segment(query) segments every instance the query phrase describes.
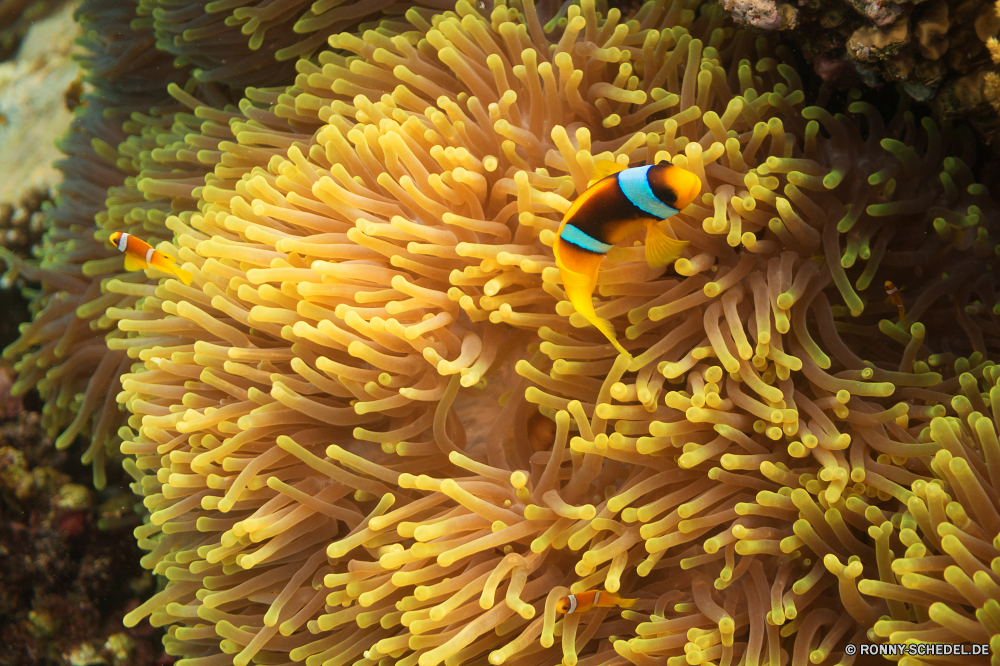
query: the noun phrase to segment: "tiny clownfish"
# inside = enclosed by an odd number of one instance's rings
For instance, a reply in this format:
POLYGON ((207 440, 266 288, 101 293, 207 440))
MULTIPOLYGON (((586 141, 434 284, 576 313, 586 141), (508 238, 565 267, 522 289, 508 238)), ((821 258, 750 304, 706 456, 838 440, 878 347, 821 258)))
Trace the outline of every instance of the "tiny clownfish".
POLYGON ((124 232, 113 232, 109 239, 119 250, 125 254, 125 269, 129 271, 137 271, 152 268, 175 276, 183 281, 185 285, 190 285, 193 279, 192 274, 176 266, 174 259, 156 250, 143 240, 124 232))
POLYGON ((908 330, 908 327, 905 314, 905 308, 901 297, 899 293, 900 290, 890 281, 885 281, 885 288, 890 300, 897 308, 899 316, 899 324, 904 330, 908 330))
POLYGON ((609 592, 596 590, 571 595, 560 598, 556 605, 556 611, 566 614, 581 613, 587 612, 595 608, 602 608, 619 607, 625 609, 631 608, 637 603, 639 599, 623 599, 609 592))
POLYGON ((610 321, 597 317, 592 300, 602 259, 614 245, 645 226, 647 231, 645 245, 646 260, 651 267, 663 268, 677 260, 689 242, 677 240, 668 235, 669 223, 661 225, 661 221, 673 216, 692 202, 701 191, 701 181, 695 174, 666 162, 651 166, 627 168, 614 162, 603 160, 597 163, 590 186, 573 203, 563 218, 553 250, 567 296, 577 311, 602 332, 622 354, 629 355, 617 340, 614 328, 610 321))

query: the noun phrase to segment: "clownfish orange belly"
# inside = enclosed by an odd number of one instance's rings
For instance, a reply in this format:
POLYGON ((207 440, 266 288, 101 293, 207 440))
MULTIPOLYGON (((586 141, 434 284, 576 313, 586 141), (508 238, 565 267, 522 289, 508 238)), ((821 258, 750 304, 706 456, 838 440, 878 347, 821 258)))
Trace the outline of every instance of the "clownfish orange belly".
POLYGON ((119 251, 125 254, 125 269, 129 271, 138 271, 152 268, 175 276, 187 285, 191 284, 193 280, 191 273, 176 266, 174 259, 156 250, 146 242, 126 232, 113 232, 109 239, 119 251))
POLYGON ((669 233, 669 223, 659 224, 689 205, 701 191, 701 181, 695 174, 666 162, 650 166, 627 168, 610 161, 597 162, 592 185, 576 199, 563 218, 553 250, 567 296, 577 311, 602 332, 621 353, 629 355, 618 341, 612 323, 597 316, 592 300, 601 261, 614 245, 644 227, 647 231, 645 253, 648 265, 655 268, 664 268, 679 258, 688 242, 675 239, 669 233))

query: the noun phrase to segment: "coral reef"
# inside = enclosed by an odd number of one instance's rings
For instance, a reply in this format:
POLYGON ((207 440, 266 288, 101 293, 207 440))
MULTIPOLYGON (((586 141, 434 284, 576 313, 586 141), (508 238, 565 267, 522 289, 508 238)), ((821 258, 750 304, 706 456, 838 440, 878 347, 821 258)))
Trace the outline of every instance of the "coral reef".
POLYGON ((732 15, 737 22, 766 30, 780 29, 785 30, 796 27, 798 19, 798 11, 794 6, 787 3, 777 3, 772 0, 724 0, 723 5, 732 15))
MULTIPOLYGON (((19 257, 26 260, 32 258, 32 248, 39 244, 44 232, 44 214, 43 207, 51 203, 51 190, 32 190, 20 197, 15 204, 0 204, 0 245, 19 257)), ((2 286, 9 287, 5 282, 2 286)))
POLYGON ((162 654, 157 634, 148 624, 124 631, 120 619, 136 604, 135 597, 148 593, 153 584, 137 564, 138 552, 128 526, 136 522, 129 499, 118 479, 120 473, 113 475, 113 490, 98 494, 90 489, 89 471, 68 459, 65 452, 56 451, 40 426, 41 417, 29 399, 25 404, 8 394, 12 383, 5 372, 0 372, 0 603, 0 663, 10 666, 26 666, 87 663, 114 666, 153 666, 162 654))
POLYGON ((929 103, 939 119, 959 119, 969 122, 987 142, 994 143, 1000 129, 995 107, 1000 107, 1000 97, 990 82, 997 77, 1000 54, 993 45, 1000 28, 1000 17, 995 0, 921 0, 917 2, 896 2, 892 0, 830 0, 777 5, 756 0, 727 0, 724 4, 737 21, 763 29, 797 28, 781 35, 786 42, 797 46, 823 80, 844 89, 863 83, 869 86, 898 83, 915 100, 929 103))
POLYGON ((166 584, 124 620, 168 627, 164 647, 186 666, 261 663, 518 664, 852 663, 845 642, 925 640, 990 642, 1000 606, 989 568, 996 551, 998 359, 997 204, 971 175, 972 136, 901 110, 889 121, 853 96, 842 115, 808 105, 789 52, 729 24, 719 6, 650 0, 630 16, 588 0, 562 8, 498 2, 491 10, 460 0, 450 13, 414 8, 371 29, 334 35, 327 50, 297 62, 293 87, 250 90, 237 108, 199 103, 199 90, 170 86, 171 96, 191 111, 135 120, 145 126, 120 145, 115 160, 135 174, 98 219, 102 234, 150 218, 173 233, 157 245, 196 275, 194 286, 132 274, 103 281, 104 317, 119 324, 109 349, 136 361, 115 398, 129 410, 121 451, 150 516, 134 533, 147 554, 141 562, 166 584), (690 251, 666 276, 645 266, 642 246, 615 247, 600 275, 596 310, 624 334, 631 357, 620 355, 566 303, 550 250, 560 218, 603 157, 635 165, 670 159, 703 179, 702 199, 673 218, 690 251), (641 599, 635 609, 556 617, 557 598, 596 587, 641 599), (881 288, 887 278, 902 286, 909 325, 903 326, 881 288))

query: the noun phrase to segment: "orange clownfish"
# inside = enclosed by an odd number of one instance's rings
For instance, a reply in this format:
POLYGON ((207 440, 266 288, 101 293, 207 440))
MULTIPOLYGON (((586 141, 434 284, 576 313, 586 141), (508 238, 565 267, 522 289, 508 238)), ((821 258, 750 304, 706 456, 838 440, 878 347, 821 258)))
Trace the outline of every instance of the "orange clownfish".
POLYGON ((125 269, 129 271, 137 271, 146 269, 150 267, 175 276, 183 281, 185 285, 190 285, 193 279, 191 273, 176 266, 174 259, 156 250, 143 240, 124 232, 113 232, 109 239, 119 250, 125 254, 125 269))
POLYGON ((908 330, 908 327, 905 315, 905 308, 901 297, 899 293, 900 290, 890 281, 885 281, 885 288, 890 300, 897 308, 899 316, 899 324, 904 330, 908 330))
POLYGON ((637 603, 639 599, 623 599, 609 592, 596 590, 571 595, 560 598, 556 605, 556 610, 564 614, 583 613, 599 607, 619 607, 625 609, 631 608, 637 603))
POLYGON ((564 216, 553 250, 567 296, 578 312, 602 332, 621 353, 629 355, 617 340, 614 328, 610 321, 598 317, 593 306, 592 298, 601 261, 614 245, 643 227, 647 229, 645 249, 646 260, 652 268, 666 267, 678 259, 688 242, 674 239, 668 234, 669 224, 661 225, 660 221, 671 217, 690 204, 701 191, 701 181, 695 174, 666 162, 651 166, 627 168, 614 162, 604 160, 597 163, 590 187, 577 198, 564 216))

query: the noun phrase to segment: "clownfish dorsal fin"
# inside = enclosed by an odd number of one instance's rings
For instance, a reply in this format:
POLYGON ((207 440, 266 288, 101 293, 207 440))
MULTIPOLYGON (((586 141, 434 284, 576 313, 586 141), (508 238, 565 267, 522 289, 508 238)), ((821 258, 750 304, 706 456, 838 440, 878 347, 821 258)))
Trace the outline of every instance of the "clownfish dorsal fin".
POLYGON ((611 160, 604 159, 595 162, 594 169, 587 187, 592 186, 601 179, 629 168, 611 160))
POLYGON ((689 242, 674 239, 668 235, 663 223, 652 223, 647 226, 647 232, 645 244, 645 254, 648 265, 653 268, 664 268, 671 264, 679 258, 689 242))

